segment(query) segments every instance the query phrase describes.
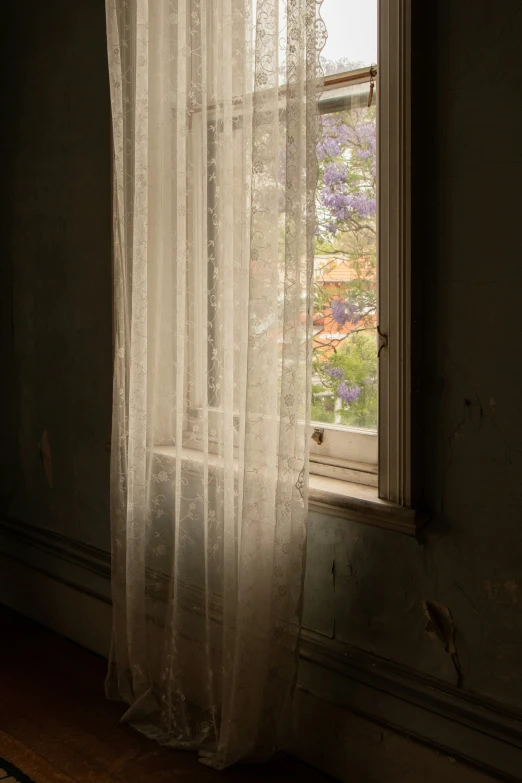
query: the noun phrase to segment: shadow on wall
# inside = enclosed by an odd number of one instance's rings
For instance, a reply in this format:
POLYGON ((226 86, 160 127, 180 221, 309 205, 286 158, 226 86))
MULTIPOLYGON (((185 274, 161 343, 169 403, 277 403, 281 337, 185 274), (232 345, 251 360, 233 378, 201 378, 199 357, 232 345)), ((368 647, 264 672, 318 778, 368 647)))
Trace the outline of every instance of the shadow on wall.
POLYGON ((110 101, 107 71, 104 2, 31 1, 7 4, 4 17, 5 45, 1 51, 5 59, 4 114, 10 121, 2 123, 6 161, 2 176, 5 196, 0 313, 2 332, 2 439, 0 479, 1 511, 10 516, 107 549, 109 545, 109 456, 105 448, 111 432, 112 373, 110 101))
POLYGON ((491 14, 491 4, 485 0, 470 5, 441 0, 413 8, 413 199, 414 331, 413 364, 417 383, 413 402, 419 437, 415 462, 422 503, 432 520, 416 541, 396 533, 311 513, 305 603, 305 625, 323 634, 471 691, 517 707, 522 703, 522 681, 519 675, 522 646, 521 510, 522 506, 522 365, 513 358, 519 355, 519 314, 522 310, 522 246, 518 214, 522 196, 522 103, 514 97, 520 95, 522 16, 518 0, 505 0, 491 14))

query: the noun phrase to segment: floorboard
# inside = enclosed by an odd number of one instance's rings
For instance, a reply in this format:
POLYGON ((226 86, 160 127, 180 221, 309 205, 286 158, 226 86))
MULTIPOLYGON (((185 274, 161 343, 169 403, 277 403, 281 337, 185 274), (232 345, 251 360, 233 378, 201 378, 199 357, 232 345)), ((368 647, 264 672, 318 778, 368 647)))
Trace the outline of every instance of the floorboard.
POLYGON ((5 608, 0 606, 0 755, 10 761, 38 783, 168 783, 175 781, 201 783, 221 783, 249 781, 253 783, 326 783, 332 779, 285 754, 279 754, 268 764, 256 766, 237 765, 219 774, 199 763, 193 753, 162 748, 119 720, 123 706, 107 701, 104 694, 105 660, 41 626, 5 608))

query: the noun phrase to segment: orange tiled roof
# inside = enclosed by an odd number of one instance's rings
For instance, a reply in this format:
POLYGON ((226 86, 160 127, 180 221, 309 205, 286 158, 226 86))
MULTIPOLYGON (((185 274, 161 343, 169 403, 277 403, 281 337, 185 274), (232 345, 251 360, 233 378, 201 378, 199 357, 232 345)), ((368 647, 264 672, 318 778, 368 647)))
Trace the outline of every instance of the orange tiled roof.
POLYGON ((326 282, 347 282, 355 277, 354 270, 345 263, 343 262, 337 264, 325 264, 323 268, 319 269, 315 272, 315 276, 316 280, 326 282))
MULTIPOLYGON (((353 260, 346 260, 341 257, 334 256, 330 257, 318 256, 315 260, 315 268, 314 277, 316 282, 331 283, 337 283, 348 282, 356 278, 359 274, 353 265, 353 260)), ((364 258, 360 258, 358 263, 360 270, 370 271, 368 260, 364 258)))

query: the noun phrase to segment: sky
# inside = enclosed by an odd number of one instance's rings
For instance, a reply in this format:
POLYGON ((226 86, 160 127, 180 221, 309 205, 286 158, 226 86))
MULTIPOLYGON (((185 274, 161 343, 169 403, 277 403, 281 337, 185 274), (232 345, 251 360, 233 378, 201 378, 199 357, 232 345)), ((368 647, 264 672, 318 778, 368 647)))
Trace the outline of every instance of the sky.
POLYGON ((361 61, 365 65, 370 65, 377 62, 377 0, 323 0, 321 14, 328 32, 328 39, 322 53, 327 60, 336 60, 344 57, 354 62, 361 61))

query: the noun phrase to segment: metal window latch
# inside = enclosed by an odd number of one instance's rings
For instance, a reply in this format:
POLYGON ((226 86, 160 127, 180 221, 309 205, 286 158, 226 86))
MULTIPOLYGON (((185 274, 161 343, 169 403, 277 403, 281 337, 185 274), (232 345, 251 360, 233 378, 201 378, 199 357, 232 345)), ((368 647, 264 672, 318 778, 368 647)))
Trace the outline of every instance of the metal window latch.
POLYGON ((388 336, 382 332, 379 325, 377 325, 378 340, 379 344, 378 352, 377 356, 379 357, 383 348, 388 348, 388 336))
POLYGON ((370 85, 368 101, 368 107, 371 107, 373 98, 375 82, 375 76, 377 75, 377 71, 373 64, 370 68, 370 85))
POLYGON ((323 441, 324 437, 324 428, 314 428, 314 431, 311 437, 318 445, 321 445, 323 441))

